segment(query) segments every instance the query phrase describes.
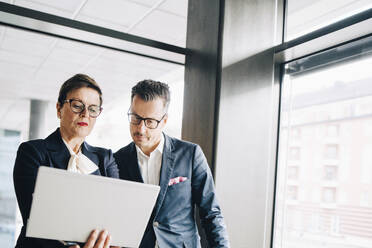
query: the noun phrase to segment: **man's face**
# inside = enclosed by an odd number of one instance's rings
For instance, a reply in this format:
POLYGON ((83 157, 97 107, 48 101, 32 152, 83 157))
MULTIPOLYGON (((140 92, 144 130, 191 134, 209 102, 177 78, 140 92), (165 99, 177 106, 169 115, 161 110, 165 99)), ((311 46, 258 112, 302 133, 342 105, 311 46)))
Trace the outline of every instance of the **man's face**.
POLYGON ((160 141, 163 130, 167 121, 167 117, 163 99, 157 98, 151 101, 145 101, 136 95, 135 95, 132 102, 129 112, 143 118, 151 118, 157 120, 161 120, 157 128, 153 129, 148 128, 142 120, 138 125, 130 124, 130 132, 133 140, 136 145, 146 154, 148 154, 154 150, 160 141), (162 119, 163 115, 165 117, 162 119))

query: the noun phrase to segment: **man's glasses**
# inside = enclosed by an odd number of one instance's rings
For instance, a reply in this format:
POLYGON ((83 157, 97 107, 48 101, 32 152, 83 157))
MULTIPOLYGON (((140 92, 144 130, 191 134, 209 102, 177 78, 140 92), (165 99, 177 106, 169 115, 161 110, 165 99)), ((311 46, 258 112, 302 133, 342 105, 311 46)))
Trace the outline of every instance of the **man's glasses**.
MULTIPOLYGON (((70 107, 73 112, 76 113, 80 114, 81 113, 85 110, 86 106, 85 105, 81 100, 73 99, 69 99, 64 101, 66 103, 70 103, 70 107)), ((102 108, 101 106, 93 105, 89 105, 87 108, 88 112, 90 117, 95 118, 99 116, 102 110, 102 108)))
POLYGON ((160 120, 158 120, 151 118, 143 118, 140 116, 136 114, 132 113, 128 113, 128 119, 131 124, 135 125, 139 125, 141 122, 143 120, 146 127, 151 129, 155 129, 157 128, 159 124, 163 119, 166 115, 166 113, 164 114, 160 120))

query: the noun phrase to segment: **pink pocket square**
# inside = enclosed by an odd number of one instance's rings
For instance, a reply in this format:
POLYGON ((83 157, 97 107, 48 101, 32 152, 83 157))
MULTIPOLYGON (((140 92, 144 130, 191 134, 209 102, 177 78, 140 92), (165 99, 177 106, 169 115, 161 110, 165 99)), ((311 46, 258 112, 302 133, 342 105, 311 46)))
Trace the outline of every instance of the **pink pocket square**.
POLYGON ((168 185, 168 186, 172 186, 172 185, 180 183, 185 181, 189 178, 185 177, 177 177, 170 179, 168 185))

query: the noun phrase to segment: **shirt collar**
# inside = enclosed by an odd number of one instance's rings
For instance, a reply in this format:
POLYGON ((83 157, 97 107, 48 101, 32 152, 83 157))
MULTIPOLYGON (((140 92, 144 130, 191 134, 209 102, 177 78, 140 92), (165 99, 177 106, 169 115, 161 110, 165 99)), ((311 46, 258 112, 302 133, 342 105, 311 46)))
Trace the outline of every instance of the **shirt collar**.
POLYGON ((75 153, 70 147, 64 139, 62 137, 62 140, 66 146, 68 150, 70 153, 70 155, 78 155, 81 154, 81 147, 79 150, 78 154, 75 153))
MULTIPOLYGON (((158 145, 154 150, 154 151, 150 153, 150 155, 155 152, 160 152, 158 153, 163 154, 164 142, 164 136, 162 132, 161 137, 161 139, 158 145)), ((143 151, 136 145, 135 145, 137 152, 137 156, 139 156, 139 155, 143 157, 149 158, 150 157, 143 153, 143 151)))

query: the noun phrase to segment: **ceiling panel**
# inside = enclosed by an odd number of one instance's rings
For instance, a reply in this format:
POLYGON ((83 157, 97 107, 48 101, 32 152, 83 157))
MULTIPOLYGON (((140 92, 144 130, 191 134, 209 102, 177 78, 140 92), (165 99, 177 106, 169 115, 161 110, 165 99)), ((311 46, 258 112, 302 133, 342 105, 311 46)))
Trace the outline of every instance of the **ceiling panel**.
POLYGON ((79 14, 79 15, 76 19, 79 21, 95 25, 119 31, 124 31, 129 27, 122 23, 117 23, 111 20, 103 19, 99 17, 93 17, 85 15, 79 14))
MULTIPOLYGON (((51 53, 48 59, 49 60, 62 63, 65 64, 70 64, 74 66, 78 66, 82 67, 89 61, 94 57, 94 55, 81 52, 78 52, 74 50, 66 49, 58 47, 55 47, 51 53)), ((79 67, 77 68, 75 67, 76 70, 80 69, 79 67)))
POLYGON ((71 51, 71 52, 82 53, 89 55, 95 55, 101 51, 103 49, 96 46, 84 44, 85 43, 78 43, 78 46, 76 41, 64 40, 60 39, 57 44, 56 47, 71 51))
POLYGON ((20 29, 12 28, 5 28, 5 30, 4 35, 12 37, 21 40, 27 41, 32 43, 36 43, 40 45, 42 45, 46 47, 50 46, 54 41, 56 39, 50 36, 44 35, 37 33, 25 31, 20 29))
POLYGON ((62 0, 64 1, 58 0, 27 0, 29 1, 23 0, 14 0, 15 4, 17 4, 20 2, 30 2, 28 3, 33 4, 36 6, 45 6, 56 9, 67 11, 73 13, 80 5, 82 3, 87 0, 62 0))
POLYGON ((167 0, 159 6, 159 10, 160 10, 174 14, 178 15, 182 17, 187 18, 188 2, 188 0, 167 0))
POLYGON ((7 35, 4 37, 0 47, 3 50, 10 51, 20 53, 25 55, 29 55, 37 57, 45 57, 48 53, 49 50, 43 45, 35 42, 31 42, 7 35))
POLYGON ((174 68, 174 64, 149 58, 143 56, 139 56, 131 54, 126 54, 124 57, 122 52, 120 52, 112 50, 106 50, 104 54, 102 54, 102 57, 110 61, 116 61, 125 65, 132 65, 137 67, 135 68, 142 67, 153 67, 161 69, 165 69, 168 70, 174 68))
MULTIPOLYGON (((72 18, 71 17, 75 9, 70 6, 72 1, 73 0, 65 1, 67 0, 61 1, 58 2, 62 3, 66 2, 66 7, 64 8, 60 8, 61 4, 56 4, 57 1, 51 1, 50 0, 51 4, 46 4, 50 1, 39 1, 19 0, 15 0, 13 4, 23 7, 28 8, 39 11, 68 18, 72 18)), ((73 1, 78 4, 81 2, 79 1, 73 1)))
POLYGON ((100 20, 103 27, 108 27, 102 22, 105 21, 109 24, 113 23, 124 26, 129 26, 136 21, 138 17, 142 15, 149 10, 149 7, 133 2, 120 0, 112 0, 108 2, 100 0, 89 0, 82 9, 78 16, 77 15, 77 20, 81 20, 81 16, 85 16, 100 20))
MULTIPOLYGON (((30 78, 35 70, 35 69, 36 68, 25 65, 18 63, 12 63, 9 61, 4 60, 0 60, 0 79, 18 79, 19 84, 20 83, 25 83, 24 79, 26 78, 30 78)), ((1 81, 0 84, 0 88, 2 85, 3 87, 5 82, 1 81)))
POLYGON ((174 43, 174 41, 179 40, 186 37, 186 18, 181 17, 177 15, 172 14, 157 10, 155 10, 150 14, 129 33, 133 34, 151 39, 170 43, 174 43))
MULTIPOLYGON (((1 99, 13 99, 13 100, 18 98, 14 97, 14 96, 18 96, 20 91, 22 91, 23 85, 16 81, 16 79, 5 79, 1 78, 2 83, 6 83, 8 84, 7 87, 1 87, 0 96, 1 99)), ((0 109, 4 108, 2 107, 4 106, 0 106, 0 109)))
POLYGON ((12 4, 13 0, 0 0, 0 2, 3 2, 12 4))
POLYGON ((149 7, 153 6, 159 2, 159 1, 163 1, 161 0, 126 0, 126 1, 139 4, 149 7))
POLYGON ((12 63, 24 65, 32 67, 34 67, 41 63, 43 59, 40 57, 27 55, 23 53, 13 52, 12 51, 0 50, 0 61, 5 61, 9 63, 12 63))

